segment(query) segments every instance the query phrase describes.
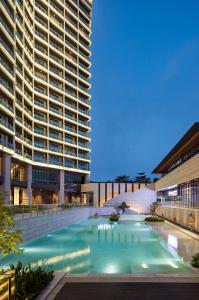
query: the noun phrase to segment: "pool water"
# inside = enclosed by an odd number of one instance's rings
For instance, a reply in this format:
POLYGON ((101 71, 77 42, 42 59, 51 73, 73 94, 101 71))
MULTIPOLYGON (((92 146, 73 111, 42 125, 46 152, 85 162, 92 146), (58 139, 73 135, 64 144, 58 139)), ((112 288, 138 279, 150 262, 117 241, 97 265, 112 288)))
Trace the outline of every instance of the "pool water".
POLYGON ((187 263, 177 254, 176 250, 164 241, 155 233, 151 227, 143 222, 131 222, 110 224, 107 218, 99 218, 91 218, 60 229, 45 236, 23 244, 22 247, 24 250, 22 254, 14 254, 0 258, 0 268, 5 268, 11 263, 16 264, 19 260, 26 264, 30 264, 33 266, 41 265, 46 268, 69 273, 101 273, 107 274, 124 273, 128 274, 133 273, 166 273, 193 272, 187 263))

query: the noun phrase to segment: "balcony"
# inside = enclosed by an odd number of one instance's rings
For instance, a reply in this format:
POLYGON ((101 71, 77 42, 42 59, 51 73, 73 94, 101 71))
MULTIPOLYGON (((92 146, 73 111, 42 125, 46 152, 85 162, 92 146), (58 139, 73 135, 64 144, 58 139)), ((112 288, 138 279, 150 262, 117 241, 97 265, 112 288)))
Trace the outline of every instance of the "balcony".
POLYGON ((62 40, 64 40, 64 39, 63 35, 56 30, 52 28, 50 28, 50 32, 52 33, 58 38, 62 40))
POLYGON ((63 73, 55 68, 55 67, 50 66, 50 71, 54 73, 60 77, 64 78, 63 77, 63 73))
POLYGON ((43 130, 39 128, 35 127, 34 132, 35 133, 41 135, 46 135, 45 130, 43 130))
POLYGON ((1 125, 12 131, 13 131, 13 125, 11 124, 6 120, 2 118, 0 120, 0 125, 1 125))
POLYGON ((62 128, 62 123, 61 125, 59 121, 57 121, 50 119, 49 121, 49 125, 50 124, 56 127, 62 128))
POLYGON ((9 44, 5 42, 1 36, 0 38, 0 42, 10 55, 13 59, 14 57, 14 52, 12 48, 8 45, 9 44))
POLYGON ((49 80, 49 84, 50 84, 58 89, 63 90, 63 85, 62 84, 55 81, 51 79, 49 80))
POLYGON ((44 14, 48 15, 48 9, 47 9, 42 6, 37 2, 35 2, 35 6, 41 10, 44 14))
POLYGON ((55 95, 57 94, 49 93, 49 97, 52 98, 52 99, 62 103, 62 99, 61 96, 55 95))
POLYGON ((74 139, 67 137, 65 137, 65 142, 71 144, 76 144, 76 141, 74 139))
POLYGON ((2 139, 0 139, 0 145, 1 145, 7 148, 12 149, 13 149, 13 143, 11 143, 2 139))
POLYGON ((49 133, 49 137, 50 137, 56 140, 63 140, 61 139, 63 138, 58 135, 51 132, 49 133))
POLYGON ((42 115, 35 114, 34 117, 36 119, 43 122, 46 122, 46 117, 44 116, 40 116, 42 115))
POLYGON ((65 118, 67 118, 76 122, 77 120, 76 116, 71 115, 69 114, 65 114, 65 118))
POLYGON ((36 91, 42 94, 47 95, 47 93, 46 89, 43 89, 45 88, 38 86, 36 86, 34 87, 35 91, 36 91))
POLYGON ((68 126, 66 124, 65 129, 66 130, 73 133, 77 133, 76 129, 72 128, 74 127, 68 126))
POLYGON ((12 112, 13 112, 13 107, 10 103, 9 105, 8 99, 7 101, 4 97, 3 99, 3 96, 0 95, 0 104, 7 109, 12 112))
POLYGON ((62 15, 64 16, 64 10, 54 2, 52 1, 50 1, 50 5, 57 11, 62 15))
POLYGON ((8 6, 7 1, 3 0, 0 0, 0 2, 4 7, 9 16, 12 20, 14 22, 15 21, 14 18, 14 13, 11 9, 9 5, 8 6))
POLYGON ((14 91, 13 86, 4 79, 2 78, 4 77, 0 77, 0 84, 1 84, 12 94, 14 94, 14 91))
POLYGON ((62 111, 60 111, 57 109, 52 107, 48 107, 50 108, 48 109, 54 113, 61 115, 62 115, 62 111))
POLYGON ((0 22, 8 33, 10 37, 11 36, 13 40, 14 38, 14 34, 12 29, 10 28, 2 17, 1 15, 0 18, 0 22))
POLYGON ((44 101, 34 100, 34 104, 40 107, 45 108, 47 107, 46 103, 42 102, 44 101))
POLYGON ((35 44, 35 48, 37 49, 43 53, 47 55, 48 51, 44 48, 41 46, 37 44, 35 44))

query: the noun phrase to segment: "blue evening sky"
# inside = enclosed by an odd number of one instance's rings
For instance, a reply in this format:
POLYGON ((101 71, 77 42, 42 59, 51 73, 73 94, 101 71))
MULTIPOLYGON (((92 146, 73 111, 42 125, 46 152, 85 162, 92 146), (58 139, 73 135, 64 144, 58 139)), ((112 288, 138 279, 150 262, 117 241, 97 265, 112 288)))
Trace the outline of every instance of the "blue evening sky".
POLYGON ((93 8, 92 61, 92 131, 91 180, 112 180, 115 176, 125 174, 133 177, 138 171, 146 171, 149 176, 153 169, 195 121, 199 121, 199 0, 94 0, 93 8))

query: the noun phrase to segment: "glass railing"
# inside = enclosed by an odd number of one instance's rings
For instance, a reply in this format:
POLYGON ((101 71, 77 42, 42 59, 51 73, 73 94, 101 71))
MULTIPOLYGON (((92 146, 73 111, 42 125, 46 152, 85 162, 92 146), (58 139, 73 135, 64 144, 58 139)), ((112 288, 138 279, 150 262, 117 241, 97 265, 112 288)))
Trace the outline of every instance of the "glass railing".
POLYGON ((62 101, 61 97, 51 93, 50 92, 49 97, 52 98, 54 100, 59 101, 57 102, 62 102, 62 101))
POLYGON ((6 11, 12 20, 14 21, 14 13, 11 9, 9 5, 7 4, 7 0, 0 0, 0 1, 4 7, 6 11))
POLYGON ((37 7, 43 12, 47 15, 48 15, 48 10, 46 9, 37 2, 35 4, 36 8, 37 7))
POLYGON ((2 139, 0 139, 0 143, 1 145, 11 149, 13 149, 13 143, 11 143, 2 139))
POLYGON ((35 91, 36 91, 41 93, 47 95, 47 92, 44 88, 36 86, 34 87, 35 91))
POLYGON ((9 73, 13 76, 14 75, 13 68, 11 68, 9 64, 5 62, 3 58, 1 56, 0 58, 0 62, 9 73))
POLYGON ((0 95, 0 104, 6 108, 7 109, 13 112, 13 106, 7 102, 9 101, 5 99, 0 95))
POLYGON ((34 117, 36 119, 43 122, 46 122, 46 118, 43 116, 42 116, 35 114, 34 117))
POLYGON ((38 148, 43 148, 44 149, 45 148, 45 144, 43 143, 36 142, 35 141, 34 146, 38 148))
POLYGON ((8 52, 11 56, 12 57, 14 57, 14 51, 10 48, 12 47, 9 47, 7 43, 4 41, 2 37, 0 37, 0 42, 3 46, 8 52))
POLYGON ((49 137, 50 137, 57 140, 63 140, 61 139, 63 138, 58 135, 51 133, 49 133, 49 137))
POLYGON ((44 103, 37 100, 34 100, 34 104, 40 107, 45 108, 48 106, 44 103))
POLYGON ((49 125, 50 124, 56 127, 60 127, 61 129, 62 125, 58 122, 50 119, 49 121, 49 125))
POLYGON ((52 28, 50 28, 50 32, 54 34, 54 35, 62 40, 64 40, 64 39, 63 35, 58 32, 54 29, 52 28))
POLYGON ((76 144, 76 141, 72 139, 68 138, 65 138, 65 142, 71 144, 76 144))
POLYGON ((4 119, 0 119, 0 124, 5 127, 12 131, 13 129, 13 125, 8 122, 8 121, 4 119))
POLYGON ((14 90, 12 86, 5 80, 1 77, 0 78, 0 84, 2 84, 12 95, 14 92, 14 90))
POLYGON ((34 131, 36 134, 45 135, 45 131, 38 128, 35 128, 34 131))
POLYGON ((1 16, 0 17, 0 22, 6 30, 10 36, 14 39, 14 35, 13 30, 9 28, 9 27, 1 16))
POLYGON ((69 131, 70 132, 77 133, 77 131, 73 128, 69 126, 65 126, 65 130, 69 131))
POLYGON ((48 52, 46 49, 41 46, 37 44, 35 44, 35 48, 42 52, 42 53, 47 54, 48 52))
POLYGON ((57 5, 55 5, 57 4, 52 1, 50 1, 50 5, 55 8, 56 12, 57 11, 62 15, 64 15, 64 10, 60 7, 57 5))

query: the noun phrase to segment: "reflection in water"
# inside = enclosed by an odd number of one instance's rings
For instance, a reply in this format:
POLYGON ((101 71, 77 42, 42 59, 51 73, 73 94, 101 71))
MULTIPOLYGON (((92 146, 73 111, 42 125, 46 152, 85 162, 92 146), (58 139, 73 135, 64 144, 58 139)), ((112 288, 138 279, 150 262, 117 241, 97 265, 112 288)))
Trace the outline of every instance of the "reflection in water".
POLYGON ((69 253, 63 254, 65 255, 56 256, 46 259, 44 259, 40 260, 35 263, 32 263, 31 266, 34 267, 38 265, 45 265, 45 266, 59 263, 60 262, 65 260, 69 260, 88 255, 90 254, 90 248, 89 248, 81 250, 77 251, 76 251, 69 253))
POLYGON ((25 250, 21 255, 10 255, 0 259, 0 267, 7 266, 11 263, 16 264, 19 260, 26 264, 30 264, 34 267, 42 264, 45 268, 68 273, 105 273, 109 274, 118 273, 165 273, 180 272, 193 272, 181 259, 178 255, 175 247, 176 243, 175 238, 171 235, 167 243, 162 239, 147 225, 143 222, 129 222, 109 223, 108 219, 100 217, 101 218, 89 219, 61 229, 46 236, 22 245, 25 250))
POLYGON ((169 234, 168 237, 168 244, 175 248, 176 250, 178 247, 178 241, 175 235, 169 234))

